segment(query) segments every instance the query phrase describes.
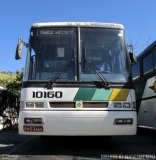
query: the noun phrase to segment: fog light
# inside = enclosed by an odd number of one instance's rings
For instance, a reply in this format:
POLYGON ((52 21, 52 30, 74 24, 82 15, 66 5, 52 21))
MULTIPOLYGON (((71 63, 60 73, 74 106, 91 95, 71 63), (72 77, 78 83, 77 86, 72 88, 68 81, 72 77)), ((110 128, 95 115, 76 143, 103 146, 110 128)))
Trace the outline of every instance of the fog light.
POLYGON ((133 119, 129 118, 130 119, 124 119, 124 124, 133 124, 133 119))
POLYGON ((25 124, 32 124, 32 119, 30 118, 25 118, 24 121, 25 124))
POLYGON ((122 125, 133 124, 133 119, 131 118, 118 118, 114 120, 114 124, 118 125, 122 125))
POLYGON ((27 124, 42 124, 43 123, 42 118, 24 118, 24 123, 27 124))
POLYGON ((117 124, 124 124, 124 119, 115 119, 114 123, 117 124))

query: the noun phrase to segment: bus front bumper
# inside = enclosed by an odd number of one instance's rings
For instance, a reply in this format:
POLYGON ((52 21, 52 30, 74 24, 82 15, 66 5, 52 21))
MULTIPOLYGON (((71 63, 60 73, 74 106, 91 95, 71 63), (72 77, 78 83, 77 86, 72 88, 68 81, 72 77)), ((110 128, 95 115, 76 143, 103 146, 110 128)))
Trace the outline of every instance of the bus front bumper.
POLYGON ((19 134, 26 135, 38 135, 59 136, 103 136, 124 135, 134 135, 136 134, 137 122, 137 116, 135 111, 26 111, 22 110, 24 111, 20 111, 19 118, 19 134))

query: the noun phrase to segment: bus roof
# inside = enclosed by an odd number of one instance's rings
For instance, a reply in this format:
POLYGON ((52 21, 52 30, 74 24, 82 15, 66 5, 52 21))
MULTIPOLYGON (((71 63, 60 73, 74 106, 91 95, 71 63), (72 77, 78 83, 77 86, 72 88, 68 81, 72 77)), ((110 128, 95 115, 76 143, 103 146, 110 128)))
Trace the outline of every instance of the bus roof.
POLYGON ((123 29, 124 31, 124 26, 122 24, 110 23, 93 22, 46 22, 44 23, 34 23, 32 26, 32 28, 48 27, 53 27, 58 26, 56 27, 61 26, 68 26, 66 27, 71 26, 76 27, 76 26, 91 27, 101 27, 108 28, 123 29))
POLYGON ((154 47, 156 46, 156 40, 153 42, 139 54, 136 58, 139 59, 143 57, 149 53, 153 48, 154 47))

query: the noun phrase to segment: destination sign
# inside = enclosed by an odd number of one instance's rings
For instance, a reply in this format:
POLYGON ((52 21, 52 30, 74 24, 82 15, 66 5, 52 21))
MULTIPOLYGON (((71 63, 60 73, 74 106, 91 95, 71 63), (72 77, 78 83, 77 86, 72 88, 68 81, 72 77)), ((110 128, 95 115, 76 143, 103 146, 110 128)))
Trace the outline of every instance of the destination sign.
POLYGON ((44 31, 42 30, 41 32, 41 30, 37 33, 40 35, 71 35, 75 32, 74 31, 62 30, 48 30, 44 31))

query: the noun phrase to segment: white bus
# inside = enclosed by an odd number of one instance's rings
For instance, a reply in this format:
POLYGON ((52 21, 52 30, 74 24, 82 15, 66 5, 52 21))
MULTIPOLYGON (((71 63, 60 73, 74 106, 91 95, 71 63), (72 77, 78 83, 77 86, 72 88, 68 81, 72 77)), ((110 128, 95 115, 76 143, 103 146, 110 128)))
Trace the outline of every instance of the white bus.
POLYGON ((137 64, 134 64, 132 68, 133 68, 133 79, 136 92, 137 111, 138 113, 138 127, 152 129, 156 129, 156 41, 154 41, 151 45, 146 48, 142 53, 137 56, 137 64))
POLYGON ((52 23, 37 23, 33 24, 30 30, 30 37, 28 45, 20 39, 17 46, 16 59, 21 58, 21 53, 23 44, 28 48, 24 79, 21 91, 21 99, 19 117, 19 134, 31 135, 70 136, 98 136, 129 135, 136 135, 136 130, 137 122, 135 104, 135 94, 132 82, 131 69, 131 62, 133 62, 133 58, 129 56, 124 39, 124 27, 120 24, 77 22, 64 22, 52 23))

